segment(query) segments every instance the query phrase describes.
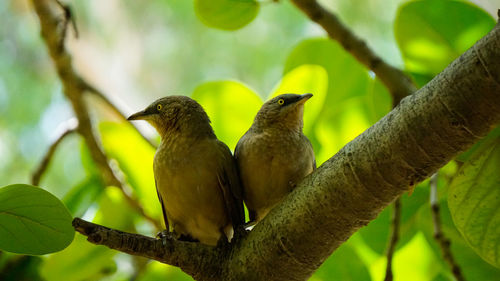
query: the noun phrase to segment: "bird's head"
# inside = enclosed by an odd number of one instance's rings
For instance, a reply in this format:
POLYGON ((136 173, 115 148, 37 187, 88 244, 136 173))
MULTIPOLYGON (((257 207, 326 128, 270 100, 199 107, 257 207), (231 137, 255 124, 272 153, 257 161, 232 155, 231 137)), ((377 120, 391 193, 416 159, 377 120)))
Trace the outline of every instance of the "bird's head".
POLYGON ((166 137, 168 135, 182 134, 187 135, 212 135, 214 134, 211 126, 209 118, 201 105, 191 98, 184 96, 168 96, 157 100, 151 104, 145 109, 136 113, 131 115, 127 120, 144 120, 151 124, 158 132, 162 138, 166 137))
POLYGON ((272 127, 289 129, 297 131, 298 130, 302 130, 303 124, 303 113, 304 103, 313 96, 310 92, 302 95, 294 94, 283 94, 275 97, 263 104, 256 117, 253 125, 256 126, 260 129, 272 127))

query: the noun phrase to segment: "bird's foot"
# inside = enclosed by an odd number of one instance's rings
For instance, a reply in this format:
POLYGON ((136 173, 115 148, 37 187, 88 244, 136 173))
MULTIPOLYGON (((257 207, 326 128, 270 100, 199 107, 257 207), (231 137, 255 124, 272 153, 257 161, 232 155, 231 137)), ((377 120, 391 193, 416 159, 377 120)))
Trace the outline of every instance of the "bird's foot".
POLYGON ((157 232, 156 238, 161 239, 163 246, 165 246, 168 239, 169 240, 175 240, 176 238, 174 233, 167 231, 169 230, 164 230, 158 233, 157 232))

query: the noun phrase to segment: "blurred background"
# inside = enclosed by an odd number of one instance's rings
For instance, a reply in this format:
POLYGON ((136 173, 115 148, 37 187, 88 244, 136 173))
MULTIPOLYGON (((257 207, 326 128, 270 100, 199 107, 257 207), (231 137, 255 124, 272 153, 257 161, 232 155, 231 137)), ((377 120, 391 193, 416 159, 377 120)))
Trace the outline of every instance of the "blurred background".
MULTIPOLYGON (((206 108, 218 136, 232 149, 249 126, 261 103, 273 95, 288 92, 302 93, 310 92, 315 95, 306 105, 304 133, 312 140, 319 166, 344 145, 391 110, 391 97, 375 75, 359 64, 335 42, 328 40, 323 30, 305 17, 303 13, 287 1, 260 1, 258 16, 241 30, 229 31, 208 27, 197 17, 192 0, 117 1, 67 0, 77 24, 79 37, 69 28, 66 44, 71 54, 75 70, 93 86, 101 91, 126 115, 140 110, 159 97, 174 94, 191 95, 206 108)), ((38 20, 28 0, 1 0, 0 5, 0 184, 29 183, 33 172, 50 145, 73 120, 72 108, 62 92, 62 88, 39 32, 38 20)), ((330 9, 385 60, 409 73, 419 86, 423 85, 492 28, 500 0, 410 2, 399 0, 328 0, 320 2, 330 9)), ((0 270, 10 280, 192 280, 176 268, 115 252, 101 246, 94 246, 77 234, 72 245, 62 252, 40 257, 32 257, 1 253, 0 270)), ((105 188, 80 136, 72 134, 59 147, 39 185, 63 200, 73 214, 115 228, 150 235, 156 234, 156 229, 127 206, 120 192, 111 188, 105 188)), ((153 150, 129 124, 122 122, 100 99, 87 95, 93 120, 106 152, 151 216, 161 219, 152 173, 153 150)), ((395 280, 454 280, 433 238, 428 199, 428 182, 423 182, 410 197, 404 194, 401 235, 394 261, 395 280)), ((391 209, 387 208, 375 221, 357 233, 328 259, 310 280, 382 280, 385 272, 385 253, 389 234, 391 209)), ((484 261, 468 246, 454 226, 446 206, 446 190, 449 179, 456 171, 456 165, 452 162, 443 169, 439 182, 444 230, 452 240, 452 248, 467 280, 494 280, 500 276, 500 271, 484 261)), ((159 142, 156 134, 147 124, 139 124, 140 130, 154 142, 159 142)))

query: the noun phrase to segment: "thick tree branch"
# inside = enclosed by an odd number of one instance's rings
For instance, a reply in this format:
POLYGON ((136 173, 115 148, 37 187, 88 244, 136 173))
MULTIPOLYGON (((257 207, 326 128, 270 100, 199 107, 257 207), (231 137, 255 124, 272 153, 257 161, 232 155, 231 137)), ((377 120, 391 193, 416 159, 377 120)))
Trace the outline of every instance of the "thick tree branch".
POLYGON ((438 174, 437 172, 430 178, 430 201, 431 211, 434 229, 434 237, 440 246, 443 257, 446 262, 450 267, 452 273, 457 281, 465 281, 460 268, 456 262, 453 256, 450 248, 451 242, 444 234, 441 227, 440 211, 439 201, 437 195, 437 184, 438 174))
MULTIPOLYGON (((149 221, 159 229, 161 229, 161 225, 158 221, 146 214, 136 199, 126 192, 124 184, 117 178, 108 162, 107 158, 100 146, 94 133, 87 108, 83 100, 83 92, 87 90, 81 82, 82 80, 75 72, 72 66, 72 61, 70 55, 66 50, 62 38, 64 38, 60 32, 65 31, 66 27, 60 28, 61 21, 57 17, 59 5, 54 5, 55 2, 51 0, 33 0, 32 2, 40 21, 41 29, 41 34, 47 46, 63 86, 63 92, 70 101, 79 124, 78 129, 78 133, 83 137, 92 157, 100 171, 107 186, 115 186, 122 190, 127 202, 149 221)), ((61 23, 65 25, 68 23, 64 21, 61 23)))
POLYGON ((75 124, 76 126, 71 126, 65 129, 65 131, 61 133, 57 139, 50 145, 49 149, 42 159, 42 160, 33 173, 31 183, 36 186, 39 184, 41 177, 46 170, 50 161, 56 150, 58 146, 63 140, 65 137, 75 132, 77 129, 77 125, 75 124))
MULTIPOLYGON (((486 134, 500 122, 500 26, 496 25, 493 30, 430 82, 416 93, 403 99, 399 105, 382 119, 344 147, 335 155, 302 181, 299 185, 281 204, 276 207, 246 236, 232 243, 228 254, 212 255, 207 247, 197 243, 190 244, 196 256, 200 252, 205 253, 203 260, 189 268, 199 268, 194 277, 203 280, 306 280, 334 250, 347 240, 352 234, 372 220, 389 204, 417 183, 423 180, 486 134)), ((137 241, 118 247, 113 243, 97 239, 93 242, 129 252, 135 249, 135 253, 155 258, 157 250, 163 255, 165 250, 144 237, 134 236, 137 241), (150 243, 137 251, 135 243, 150 243)), ((115 233, 118 241, 129 236, 115 233)), ((169 255, 181 255, 169 247, 169 255)), ((82 233, 92 237, 93 228, 82 233)), ((176 256, 181 261, 189 260, 187 256, 176 256)), ((173 265, 175 259, 167 261, 173 265)))
POLYGON ((330 38, 339 42, 345 50, 349 52, 361 63, 374 72, 389 90, 393 97, 393 104, 397 105, 401 99, 413 93, 416 89, 410 78, 400 70, 387 63, 370 49, 366 42, 357 36, 346 26, 339 20, 337 16, 323 7, 315 0, 291 0, 299 8, 313 21, 320 25, 328 34, 330 38))

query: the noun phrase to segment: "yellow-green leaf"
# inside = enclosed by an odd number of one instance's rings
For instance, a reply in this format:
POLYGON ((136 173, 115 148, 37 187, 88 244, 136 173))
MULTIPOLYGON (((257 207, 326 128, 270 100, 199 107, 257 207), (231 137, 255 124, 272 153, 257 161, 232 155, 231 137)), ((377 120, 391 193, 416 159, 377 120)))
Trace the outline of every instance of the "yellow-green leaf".
POLYGON ((448 197, 448 203, 453 220, 457 228, 473 249, 485 260, 496 267, 500 267, 500 162, 500 138, 494 138, 482 144, 483 148, 477 149, 470 158, 461 168, 451 184, 448 197))
POLYGON ((259 9, 259 3, 254 0, 195 0, 194 4, 195 12, 201 21, 208 26, 225 30, 235 30, 243 27, 252 21, 257 16, 259 9))
POLYGON ((495 23, 492 17, 485 11, 472 4, 461 1, 444 1, 427 0, 423 1, 410 1, 400 7, 395 22, 395 37, 401 51, 407 70, 412 72, 435 75, 441 71, 452 61, 468 49, 479 39, 492 29, 495 23))
POLYGON ((307 135, 312 133, 312 129, 323 107, 328 86, 328 76, 326 71, 321 65, 314 65, 304 64, 288 72, 283 78, 275 90, 270 95, 269 99, 278 95, 288 93, 302 94, 307 93, 312 93, 313 97, 306 102, 304 113, 304 131, 307 135))
POLYGON ((210 118, 212 125, 217 136, 220 140, 227 144, 230 149, 234 149, 238 140, 250 127, 257 112, 262 104, 262 101, 258 95, 246 86, 236 81, 215 81, 202 84, 195 89, 191 97, 199 102, 203 107, 210 118))
POLYGON ((99 124, 99 130, 101 134, 103 147, 107 155, 117 161, 120 168, 123 172, 126 180, 134 190, 136 196, 146 212, 152 216, 159 219, 161 218, 161 207, 157 204, 158 200, 154 179, 153 168, 153 161, 155 149, 143 139, 140 135, 130 124, 105 122, 99 124))

